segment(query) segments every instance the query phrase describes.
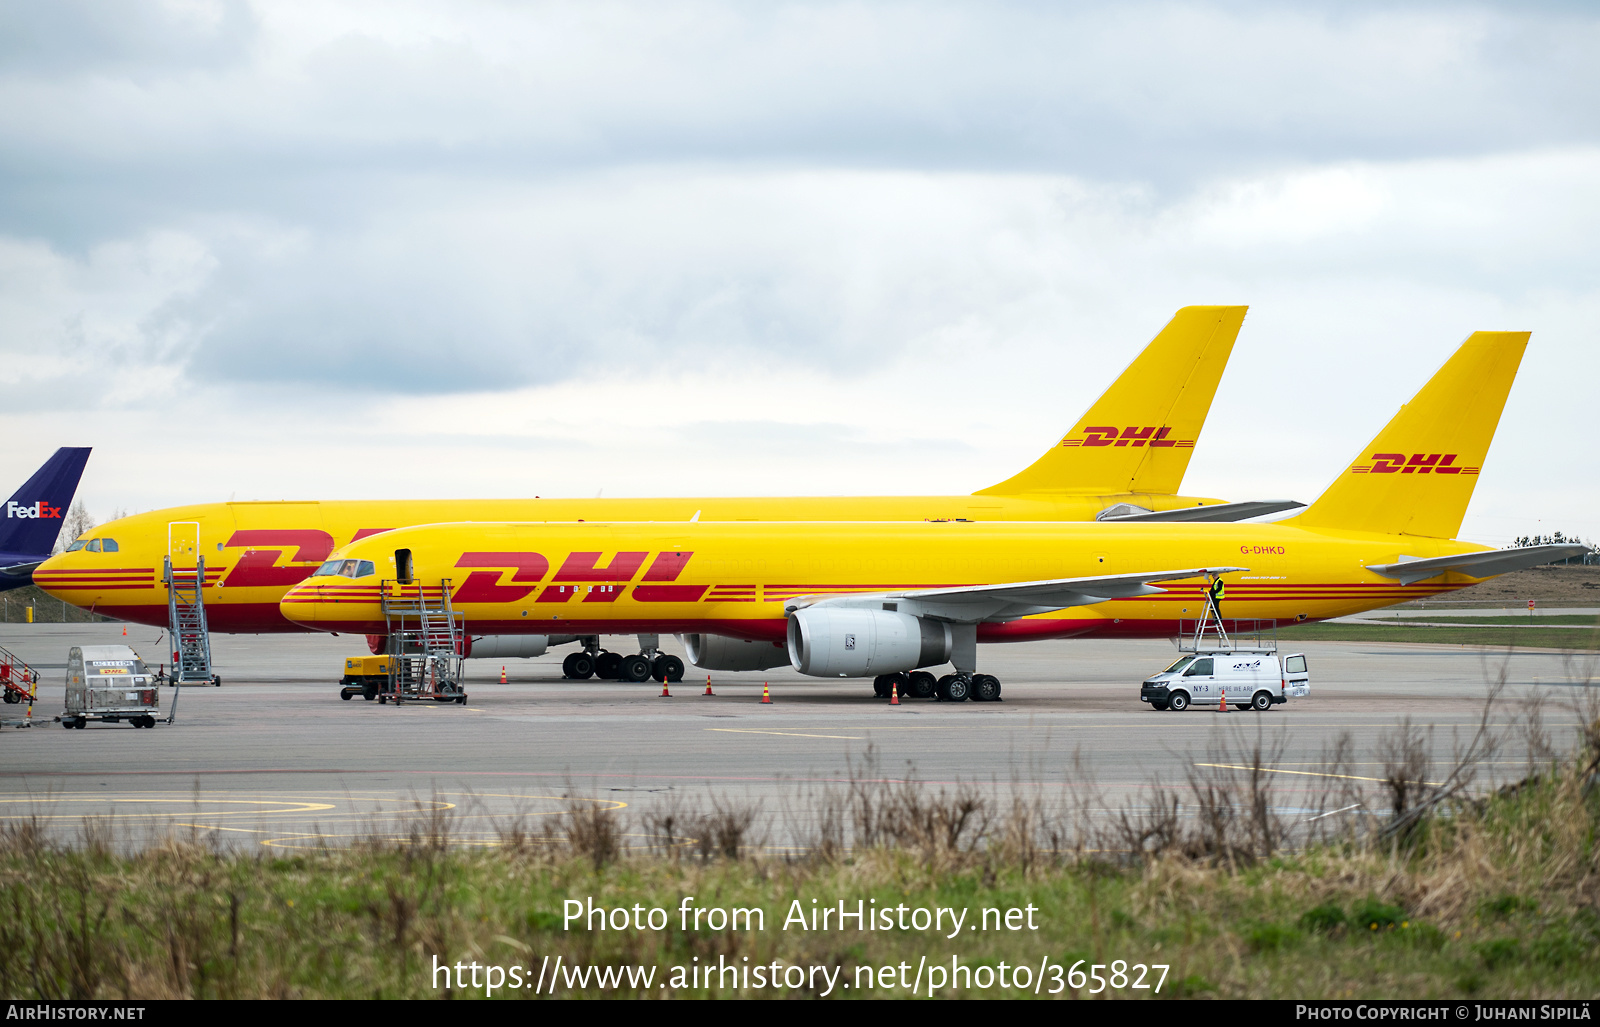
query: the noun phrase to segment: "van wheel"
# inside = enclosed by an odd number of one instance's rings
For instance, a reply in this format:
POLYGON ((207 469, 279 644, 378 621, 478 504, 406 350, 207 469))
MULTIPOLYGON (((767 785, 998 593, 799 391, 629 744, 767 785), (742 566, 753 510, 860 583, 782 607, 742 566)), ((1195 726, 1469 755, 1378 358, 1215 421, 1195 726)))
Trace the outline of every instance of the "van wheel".
POLYGON ((1167 704, 1171 711, 1181 712, 1187 709, 1190 704, 1189 696, 1185 693, 1180 691, 1170 694, 1167 701, 1167 704))
POLYGON ((1153 711, 1167 711, 1169 707, 1167 702, 1162 700, 1152 700, 1150 706, 1153 711))
POLYGON ((1266 691, 1258 691, 1253 697, 1251 707, 1258 712, 1269 710, 1272 704, 1272 698, 1270 693, 1266 691))

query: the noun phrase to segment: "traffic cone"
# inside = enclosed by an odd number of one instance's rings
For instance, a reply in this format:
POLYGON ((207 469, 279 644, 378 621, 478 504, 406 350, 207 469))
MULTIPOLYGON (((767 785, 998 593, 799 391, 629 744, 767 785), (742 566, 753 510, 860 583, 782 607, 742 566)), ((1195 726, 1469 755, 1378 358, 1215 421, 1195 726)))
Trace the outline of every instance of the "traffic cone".
POLYGON ((708 673, 707 677, 706 688, 702 696, 713 696, 711 677, 708 673))
POLYGON ((667 682, 664 677, 662 684, 663 684, 663 688, 659 697, 671 697, 667 682))
POLYGON ((122 630, 122 637, 126 637, 128 633, 125 623, 122 630))
POLYGON ((1219 712, 1228 712, 1226 701, 1225 688, 1221 693, 1220 699, 1219 712))
POLYGON ((898 692, 897 683, 892 683, 891 698, 889 705, 899 705, 898 692))
POLYGON ((770 693, 768 682, 763 682, 763 695, 760 701, 763 704, 771 704, 770 693))
POLYGON ((499 683, 504 684, 508 683, 507 678, 506 668, 503 664, 500 674, 499 683))

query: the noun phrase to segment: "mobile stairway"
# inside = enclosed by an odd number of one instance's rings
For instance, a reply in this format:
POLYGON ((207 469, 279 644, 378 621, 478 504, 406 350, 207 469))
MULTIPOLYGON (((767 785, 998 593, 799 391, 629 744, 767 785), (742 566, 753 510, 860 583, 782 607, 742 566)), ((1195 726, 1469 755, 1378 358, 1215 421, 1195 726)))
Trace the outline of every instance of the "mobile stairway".
POLYGON ((5 704, 26 704, 25 716, 13 718, 0 718, 0 726, 7 725, 23 728, 32 726, 32 708, 37 696, 38 673, 6 648, 0 646, 0 692, 5 704))
POLYGON ((465 638, 464 615, 451 609, 450 579, 442 579, 436 587, 414 582, 382 581, 380 598, 388 636, 389 672, 386 689, 377 695, 380 703, 432 700, 441 703, 465 704, 468 697, 462 684, 463 654, 465 638))

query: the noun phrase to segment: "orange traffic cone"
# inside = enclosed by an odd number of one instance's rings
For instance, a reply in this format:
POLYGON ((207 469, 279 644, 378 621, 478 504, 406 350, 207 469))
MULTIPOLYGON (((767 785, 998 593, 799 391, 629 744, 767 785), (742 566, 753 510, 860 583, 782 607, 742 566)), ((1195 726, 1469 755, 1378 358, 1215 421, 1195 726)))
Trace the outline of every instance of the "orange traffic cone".
POLYGON ((1220 699, 1219 712, 1228 712, 1226 701, 1225 688, 1221 694, 1220 699))
POLYGON ((126 625, 124 625, 122 631, 122 637, 126 637, 128 633, 126 625))
POLYGON ((897 683, 892 684, 890 705, 899 705, 898 692, 897 683))
POLYGON ((663 688, 659 697, 671 697, 667 681, 663 678, 663 688))
POLYGON ((763 695, 760 701, 763 704, 771 704, 770 693, 769 687, 767 682, 763 682, 763 695))
POLYGON ((711 677, 708 673, 707 677, 706 688, 702 696, 713 696, 711 677))
POLYGON ((507 684, 507 677, 506 668, 503 664, 500 674, 499 683, 503 684, 507 684))

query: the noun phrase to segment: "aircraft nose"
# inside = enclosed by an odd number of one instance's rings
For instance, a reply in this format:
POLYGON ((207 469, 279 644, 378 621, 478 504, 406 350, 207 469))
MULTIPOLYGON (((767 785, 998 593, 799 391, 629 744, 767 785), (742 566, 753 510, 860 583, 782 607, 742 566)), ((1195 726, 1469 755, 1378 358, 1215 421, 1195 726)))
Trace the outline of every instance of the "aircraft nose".
POLYGON ((284 595, 279 604, 280 612, 284 618, 294 623, 314 626, 319 618, 320 601, 318 603, 317 586, 295 585, 284 595))

